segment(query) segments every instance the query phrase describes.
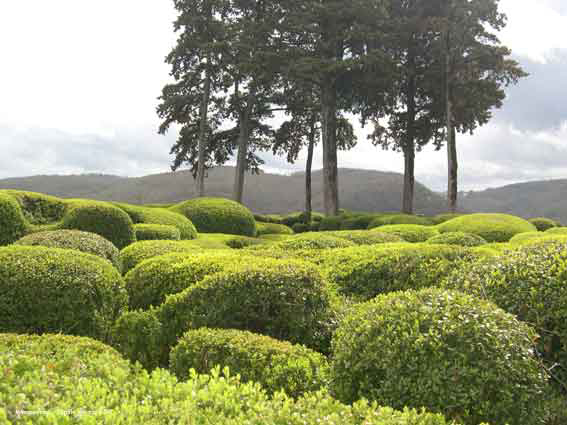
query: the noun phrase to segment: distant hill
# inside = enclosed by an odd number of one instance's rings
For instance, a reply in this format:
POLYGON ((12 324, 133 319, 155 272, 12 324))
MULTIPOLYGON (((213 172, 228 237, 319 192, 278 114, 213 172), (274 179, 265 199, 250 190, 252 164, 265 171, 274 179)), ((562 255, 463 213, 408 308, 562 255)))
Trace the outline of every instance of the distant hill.
MULTIPOLYGON (((0 180, 0 189, 15 189, 39 192, 66 198, 85 198, 142 204, 151 203, 173 203, 194 197, 194 180, 188 171, 151 175, 138 178, 128 178, 106 175, 35 176, 0 180)), ((339 169, 341 207, 359 211, 400 211, 401 199, 403 180, 402 174, 365 170, 339 169)), ((282 213, 301 210, 304 203, 304 173, 297 173, 290 176, 263 173, 259 175, 247 175, 246 180, 244 203, 255 212, 265 213, 278 212, 282 213)), ((207 196, 231 197, 234 172, 233 167, 220 167, 210 171, 206 180, 207 196)), ((416 181, 415 194, 416 213, 435 214, 445 210, 445 202, 443 198, 416 181)), ((315 171, 313 175, 313 206, 315 210, 323 211, 322 182, 322 171, 315 171)))
POLYGON ((528 218, 532 217, 543 216, 556 219, 567 225, 567 180, 552 180, 548 181, 527 182, 509 185, 498 188, 493 188, 475 192, 465 192, 460 194, 460 205, 464 210, 483 212, 503 212, 528 218))

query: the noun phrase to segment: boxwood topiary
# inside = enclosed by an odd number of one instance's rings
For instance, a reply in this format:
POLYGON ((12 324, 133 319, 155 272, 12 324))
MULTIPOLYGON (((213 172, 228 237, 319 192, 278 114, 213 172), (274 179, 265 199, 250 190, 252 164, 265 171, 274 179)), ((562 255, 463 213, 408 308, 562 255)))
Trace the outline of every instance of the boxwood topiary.
POLYGON ((376 217, 368 223, 367 228, 370 229, 386 225, 390 225, 409 224, 426 226, 433 225, 433 221, 428 218, 419 216, 404 214, 393 214, 391 215, 385 215, 376 217))
POLYGON ((323 234, 348 240, 355 243, 357 245, 370 245, 386 243, 395 243, 404 241, 402 238, 394 234, 377 232, 375 231, 371 232, 366 230, 342 230, 340 231, 332 231, 326 232, 323 234))
POLYGON ((0 192, 0 246, 10 244, 16 241, 26 234, 27 227, 25 219, 21 209, 18 203, 15 199, 8 195, 0 192))
POLYGON ((240 204, 231 200, 219 198, 197 198, 180 203, 171 208, 172 211, 180 213, 192 221, 199 232, 208 233, 216 233, 233 234, 254 237, 256 234, 256 224, 253 215, 247 208, 240 204))
POLYGON ((460 232, 448 232, 433 237, 428 239, 425 243, 434 244, 456 245, 460 246, 471 247, 479 246, 487 244, 487 241, 481 237, 477 235, 460 232))
POLYGON ((68 212, 64 216, 60 227, 64 229, 82 230, 88 232, 96 233, 110 241, 118 248, 121 249, 136 241, 133 223, 129 216, 123 211, 109 203, 96 201, 71 201, 68 212))
POLYGON ((372 222, 376 219, 376 215, 366 214, 356 216, 347 218, 342 221, 340 226, 341 230, 366 230, 371 222, 372 222))
POLYGON ((151 224, 135 224, 134 229, 136 236, 137 241, 150 240, 180 240, 181 236, 179 229, 174 226, 169 225, 151 224))
POLYGON ((345 217, 341 215, 337 216, 331 216, 323 218, 320 222, 319 227, 319 231, 326 231, 339 230, 341 229, 341 225, 345 217))
POLYGON ((306 392, 319 390, 326 384, 328 365, 324 356, 301 345, 295 345, 285 341, 280 341, 270 337, 240 330, 200 328, 196 330, 190 330, 183 335, 170 354, 170 369, 181 379, 188 379, 190 369, 194 369, 199 373, 207 373, 215 366, 229 367, 232 373, 238 373, 244 382, 251 381, 260 383, 271 394, 283 390, 292 397, 297 397, 306 392))
POLYGON ((373 233, 375 231, 382 233, 388 233, 396 235, 408 242, 423 242, 439 233, 437 229, 432 226, 428 226, 412 224, 402 224, 398 225, 383 225, 378 228, 372 229, 373 233))
POLYGON ((112 243, 101 236, 94 233, 86 232, 75 230, 55 230, 30 234, 18 240, 15 244, 25 246, 40 246, 75 250, 98 256, 109 261, 120 271, 122 270, 119 251, 112 243))
POLYGON ((567 227, 559 227, 557 228, 551 228, 545 231, 544 233, 547 235, 567 235, 567 227))
POLYGON ((551 228, 560 227, 560 224, 554 220, 548 218, 540 217, 536 217, 538 218, 534 218, 527 220, 536 227, 538 231, 542 232, 547 230, 551 228))
POLYGON ((292 234, 295 232, 289 227, 281 224, 271 223, 257 223, 257 235, 260 236, 270 234, 292 234))
POLYGON ((547 390, 547 377, 533 352, 533 342, 537 335, 530 327, 492 304, 461 293, 436 289, 400 292, 381 296, 357 307, 341 324, 333 339, 333 358, 331 366, 332 391, 340 400, 350 403, 363 397, 385 405, 402 408, 406 406, 424 407, 431 411, 444 413, 447 417, 467 425, 476 425, 481 422, 516 425, 540 424, 544 409, 542 393, 547 390))
POLYGON ((108 262, 96 256, 75 251, 43 247, 12 246, 0 248, 0 332, 36 333, 61 332, 74 335, 90 336, 104 340, 108 335, 113 322, 127 303, 127 293, 124 287, 124 282, 116 269, 108 262))
POLYGON ((482 237, 489 242, 507 242, 515 235, 519 233, 534 231, 536 230, 535 226, 521 218, 505 214, 471 214, 455 218, 438 225, 437 228, 441 233, 454 232, 458 231, 462 232, 475 234, 482 237))
POLYGON ((460 213, 443 213, 435 216, 431 218, 432 222, 435 224, 440 224, 455 218, 462 216, 466 214, 460 213))
POLYGON ((53 224, 59 222, 62 218, 67 210, 67 205, 65 201, 56 197, 39 193, 15 190, 4 190, 0 192, 8 195, 15 199, 19 204, 26 220, 31 227, 53 224))
POLYGON ((308 232, 277 243, 272 246, 276 249, 287 250, 314 249, 342 248, 356 245, 354 243, 346 239, 315 232, 308 232))
POLYGON ((143 241, 137 242, 123 249, 120 253, 120 257, 123 269, 123 273, 126 273, 135 267, 143 261, 151 258, 167 254, 176 253, 193 253, 202 251, 202 248, 186 241, 153 240, 155 241, 143 241))
MULTIPOLYGON (((469 266, 457 269, 446 279, 445 286, 468 293, 480 298, 486 298, 505 310, 515 315, 521 320, 531 324, 540 334, 537 345, 539 351, 550 367, 554 364, 567 365, 567 244, 563 242, 546 242, 514 250, 507 251, 505 255, 485 259, 469 266)), ((567 368, 554 368, 554 374, 559 374, 564 383, 567 379, 567 368)))
POLYGON ((512 244, 521 244, 527 241, 530 241, 536 239, 541 239, 551 236, 543 232, 537 231, 533 231, 531 232, 525 232, 517 234, 513 237, 510 239, 509 243, 512 244))
POLYGON ((304 233, 310 231, 310 224, 308 223, 302 223, 301 222, 293 224, 292 229, 293 232, 298 234, 300 233, 304 233))

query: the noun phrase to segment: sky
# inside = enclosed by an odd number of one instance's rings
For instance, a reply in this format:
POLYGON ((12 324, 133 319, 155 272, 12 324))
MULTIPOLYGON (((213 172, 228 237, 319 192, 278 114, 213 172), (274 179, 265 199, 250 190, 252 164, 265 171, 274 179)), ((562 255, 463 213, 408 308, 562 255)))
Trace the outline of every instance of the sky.
MULTIPOLYGON (((164 136, 156 134, 159 123, 155 110, 162 87, 170 81, 169 67, 163 60, 176 42, 172 24, 176 16, 172 1, 138 0, 1 0, 0 5, 0 178, 35 175, 96 173, 126 176, 138 176, 169 171, 171 159, 169 151, 177 136, 175 130, 164 136)), ((459 187, 464 190, 477 190, 523 181, 567 178, 567 2, 563 0, 500 0, 500 9, 508 15, 508 26, 498 36, 531 76, 506 91, 508 96, 502 109, 495 111, 493 120, 473 135, 458 135, 459 187)), ((384 151, 371 145, 365 137, 371 128, 361 128, 355 120, 359 144, 352 151, 339 153, 339 167, 403 172, 403 159, 400 153, 384 151)), ((434 190, 444 191, 447 179, 446 152, 427 149, 416 156, 416 178, 434 190)), ((303 153, 295 165, 287 164, 285 158, 265 155, 265 171, 287 173, 303 169, 305 157, 303 153)), ((321 148, 316 151, 314 167, 321 168, 321 148)))

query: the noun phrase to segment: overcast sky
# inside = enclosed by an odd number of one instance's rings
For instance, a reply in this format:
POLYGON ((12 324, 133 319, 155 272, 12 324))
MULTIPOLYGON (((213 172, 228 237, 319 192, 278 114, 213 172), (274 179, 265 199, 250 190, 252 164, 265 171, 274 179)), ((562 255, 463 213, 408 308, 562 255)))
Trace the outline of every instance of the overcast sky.
MULTIPOLYGON (((176 16, 171 0, 0 0, 0 178, 41 174, 103 173, 127 176, 137 176, 168 171, 170 162, 169 149, 176 137, 174 131, 165 137, 157 134, 158 120, 155 111, 161 89, 169 80, 169 69, 163 59, 176 41, 171 25, 176 16)), ((459 184, 462 189, 478 189, 522 181, 567 178, 567 2, 563 0, 500 0, 501 9, 508 15, 508 26, 499 36, 531 75, 509 91, 503 108, 495 112, 493 121, 471 136, 459 136, 458 143, 460 166, 459 184)), ((366 141, 367 129, 358 129, 360 144, 350 152, 340 153, 338 166, 403 172, 403 163, 401 154, 379 150, 366 141)), ((432 189, 444 191, 446 183, 446 153, 427 151, 417 154, 416 177, 432 189)), ((303 168, 302 158, 293 167, 280 158, 267 157, 267 171, 284 172, 303 168)), ((315 167, 320 168, 321 152, 317 152, 315 167)))

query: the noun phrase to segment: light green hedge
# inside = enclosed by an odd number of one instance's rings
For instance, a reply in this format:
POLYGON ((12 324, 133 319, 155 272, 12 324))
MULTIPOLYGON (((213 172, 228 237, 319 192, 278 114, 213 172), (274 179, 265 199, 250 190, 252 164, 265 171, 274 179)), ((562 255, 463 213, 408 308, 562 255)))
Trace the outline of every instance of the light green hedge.
POLYGON ((489 242, 507 242, 514 236, 519 233, 534 231, 536 230, 535 226, 521 218, 504 214, 471 214, 452 219, 437 226, 437 228, 441 233, 454 232, 463 232, 477 235, 489 242))
POLYGON ((448 232, 433 237, 428 239, 425 243, 434 244, 439 244, 454 245, 466 247, 472 247, 479 246, 487 244, 487 241, 481 237, 477 235, 460 232, 448 232))
POLYGON ((371 245, 389 243, 405 242, 400 236, 389 233, 382 233, 375 231, 371 232, 367 230, 342 230, 340 231, 330 231, 323 233, 326 235, 332 236, 348 240, 355 243, 357 245, 371 245))
POLYGON ((0 192, 0 246, 10 244, 16 241, 26 234, 27 224, 21 209, 17 201, 9 195, 0 192))
POLYGON ((424 242, 428 239, 439 234, 439 231, 434 227, 415 224, 400 224, 398 225, 384 225, 374 229, 371 231, 374 232, 387 233, 396 235, 400 237, 405 241, 414 243, 417 242, 424 242))
POLYGON ((123 272, 126 273, 145 260, 162 255, 174 253, 187 253, 189 254, 202 251, 200 247, 186 241, 154 240, 152 241, 143 241, 137 242, 123 249, 120 253, 120 257, 123 267, 123 272))
POLYGON ((342 401, 348 403, 364 398, 397 408, 410 407, 424 407, 431 411, 443 413, 448 417, 466 425, 476 425, 484 421, 495 424, 526 425, 539 424, 544 413, 544 394, 547 390, 547 377, 533 351, 533 342, 537 335, 530 327, 492 304, 464 294, 436 289, 426 289, 417 292, 411 291, 392 293, 360 305, 342 322, 333 339, 333 354, 331 366, 332 391, 342 401))
POLYGON ((530 223, 534 225, 537 229, 537 230, 542 232, 547 230, 551 228, 561 227, 560 223, 552 219, 547 218, 543 217, 538 217, 536 218, 532 218, 528 220, 530 223))
POLYGON ((291 228, 282 224, 272 223, 257 223, 257 235, 259 236, 271 234, 287 234, 291 235, 294 233, 291 228))
POLYGON ((367 228, 370 229, 387 225, 391 225, 408 224, 428 226, 433 225, 433 221, 426 217, 404 214, 394 214, 381 216, 375 218, 370 222, 368 224, 367 228))
POLYGON ((181 240, 181 235, 179 230, 177 227, 169 225, 151 224, 135 224, 134 227, 137 241, 150 240, 181 240))

